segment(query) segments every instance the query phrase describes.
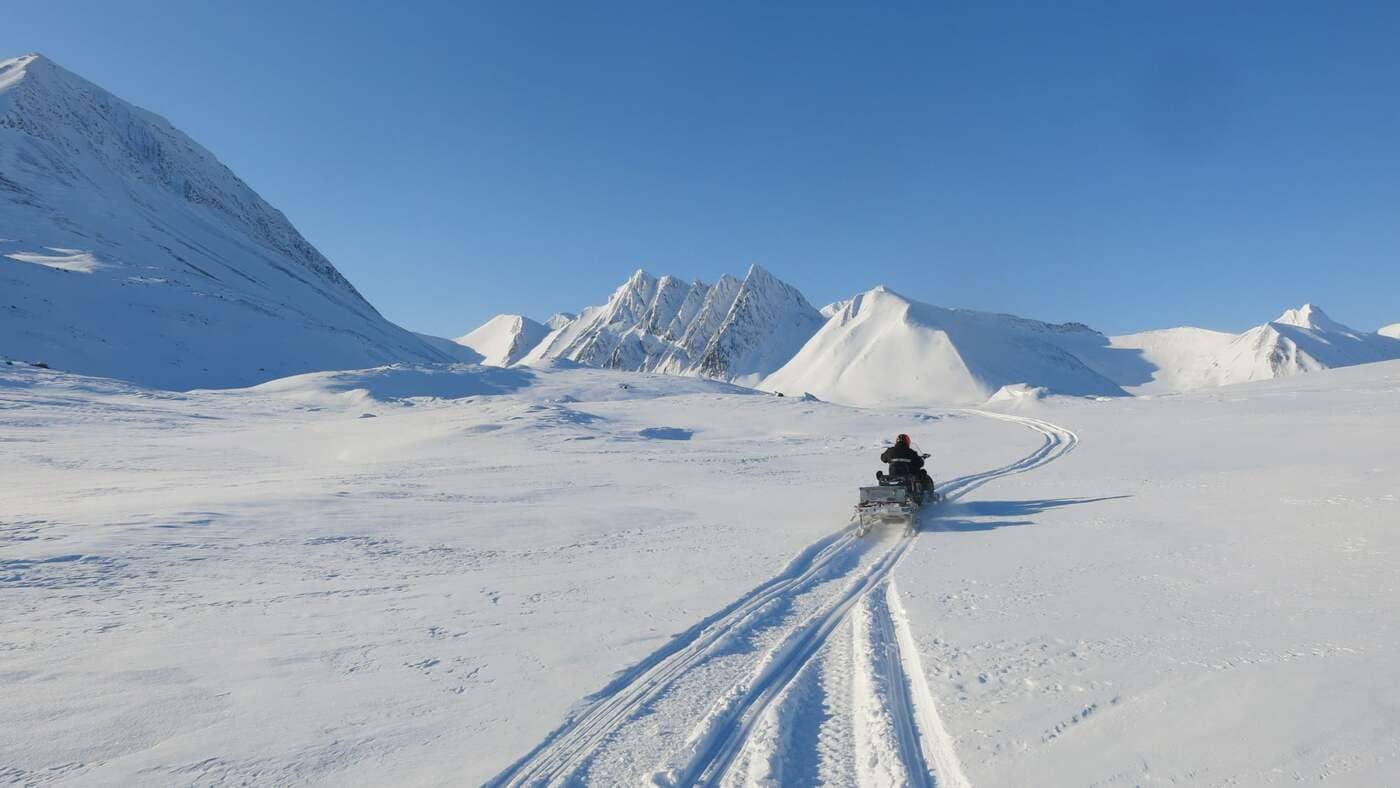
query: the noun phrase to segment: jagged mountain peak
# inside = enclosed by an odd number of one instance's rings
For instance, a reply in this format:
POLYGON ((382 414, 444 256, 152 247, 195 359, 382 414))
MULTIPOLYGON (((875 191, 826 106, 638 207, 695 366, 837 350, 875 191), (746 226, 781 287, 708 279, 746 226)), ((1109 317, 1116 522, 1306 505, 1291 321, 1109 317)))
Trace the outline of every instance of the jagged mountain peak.
POLYGON ((558 358, 612 368, 735 379, 741 375, 753 378, 772 370, 795 351, 794 336, 805 342, 822 319, 799 292, 756 264, 750 267, 743 280, 724 274, 712 285, 667 275, 657 278, 640 269, 614 291, 605 305, 585 308, 576 319, 558 327, 527 355, 526 364, 558 358))
POLYGON ((755 263, 750 268, 725 318, 706 347, 695 368, 701 376, 754 384, 782 366, 816 333, 825 319, 796 288, 778 279, 755 263))

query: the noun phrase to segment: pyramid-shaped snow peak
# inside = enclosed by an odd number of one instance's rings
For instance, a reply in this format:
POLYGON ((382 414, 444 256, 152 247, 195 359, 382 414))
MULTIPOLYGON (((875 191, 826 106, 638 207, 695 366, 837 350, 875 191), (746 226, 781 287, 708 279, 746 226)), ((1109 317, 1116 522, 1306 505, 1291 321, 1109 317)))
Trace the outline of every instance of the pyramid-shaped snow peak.
POLYGON ((454 340, 457 344, 472 349, 483 357, 482 363, 494 366, 510 366, 522 360, 551 330, 546 326, 521 315, 503 314, 494 317, 478 328, 454 340))
POLYGON ((1116 396, 1125 394, 1119 386, 1093 370, 1060 345, 1070 336, 1103 337, 1080 324, 1051 324, 1004 315, 942 308, 908 299, 882 286, 848 300, 788 363, 762 383, 764 388, 791 393, 809 392, 823 399, 854 404, 924 404, 934 402, 983 402, 1005 386, 1023 385, 1056 394, 1116 396))
POLYGON ((1314 331, 1342 333, 1355 336, 1358 332, 1334 320, 1319 307, 1309 303, 1295 309, 1288 309, 1272 322, 1276 324, 1296 327, 1314 331))
POLYGON ((0 346, 7 355, 46 362, 56 367, 173 388, 243 385, 303 371, 368 366, 398 361, 440 361, 448 358, 409 332, 387 322, 287 220, 206 150, 164 119, 128 103, 42 57, 31 55, 0 62, 0 290, 10 297, 11 309, 0 310, 0 346))
POLYGON ((749 270, 728 313, 697 362, 696 369, 701 376, 753 384, 780 368, 814 335, 824 322, 818 310, 797 290, 755 264, 749 270))

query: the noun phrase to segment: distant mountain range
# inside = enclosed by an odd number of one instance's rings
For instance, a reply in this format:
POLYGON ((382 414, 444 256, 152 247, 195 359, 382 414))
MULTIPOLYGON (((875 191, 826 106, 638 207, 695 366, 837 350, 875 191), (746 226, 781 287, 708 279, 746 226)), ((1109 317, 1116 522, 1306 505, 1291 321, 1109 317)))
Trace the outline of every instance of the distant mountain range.
POLYGON ((755 265, 741 278, 725 276, 710 284, 636 272, 600 305, 552 316, 542 323, 517 315, 500 315, 456 340, 414 334, 384 319, 294 227, 209 152, 165 121, 116 97, 38 55, 0 60, 0 357, 173 389, 242 386, 303 372, 411 363, 533 364, 561 360, 601 367, 707 378, 858 404, 977 402, 1009 394, 1108 396, 1170 392, 1400 358, 1400 323, 1371 334, 1348 328, 1309 304, 1239 335, 1189 327, 1110 338, 1079 323, 1057 324, 925 304, 880 287, 817 310, 798 290, 755 265))
MULTIPOLYGON (((727 276, 710 286, 637 272, 602 305, 583 309, 574 319, 562 320, 518 360, 524 364, 559 358, 601 367, 715 378, 787 393, 803 393, 850 404, 909 404, 986 401, 1008 387, 1038 395, 1119 396, 1163 393, 1274 378, 1325 369, 1400 358, 1400 332, 1394 326, 1369 334, 1341 325, 1313 304, 1288 310, 1274 320, 1238 334, 1186 327, 1109 337, 1080 323, 1053 324, 1006 315, 940 307, 922 303, 880 287, 815 311, 796 290, 755 265, 742 282, 727 276)), ((459 341, 488 356, 487 346, 470 339, 480 333, 491 335, 495 344, 527 345, 534 336, 506 340, 485 328, 522 324, 516 316, 501 316, 459 341)))

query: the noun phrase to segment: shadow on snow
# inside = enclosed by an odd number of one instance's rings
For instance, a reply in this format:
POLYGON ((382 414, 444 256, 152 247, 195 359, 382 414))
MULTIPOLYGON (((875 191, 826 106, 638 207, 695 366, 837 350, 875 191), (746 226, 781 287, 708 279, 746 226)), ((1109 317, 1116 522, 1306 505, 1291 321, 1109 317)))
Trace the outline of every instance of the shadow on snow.
POLYGON ((977 501, 952 504, 934 519, 921 527, 919 531, 964 532, 978 532, 1018 526, 1034 525, 1035 521, 1029 518, 1047 511, 1078 505, 1125 499, 1130 495, 1119 495, 1087 498, 1041 499, 1010 501, 977 501), (967 518, 1000 518, 996 519, 975 520, 967 518))

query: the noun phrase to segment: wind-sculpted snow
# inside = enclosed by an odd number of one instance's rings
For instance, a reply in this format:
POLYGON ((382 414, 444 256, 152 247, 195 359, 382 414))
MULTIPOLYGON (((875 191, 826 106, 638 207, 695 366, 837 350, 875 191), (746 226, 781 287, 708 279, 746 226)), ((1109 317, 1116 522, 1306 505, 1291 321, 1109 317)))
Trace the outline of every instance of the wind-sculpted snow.
POLYGON ((276 394, 309 402, 322 401, 333 398, 347 398, 359 402, 403 400, 419 398, 448 399, 505 394, 525 388, 535 382, 536 376, 530 370, 457 365, 408 366, 397 365, 375 369, 310 373, 281 379, 253 387, 253 391, 276 394))
POLYGON ((0 289, 6 301, 0 309, 0 352, 11 357, 172 388, 247 384, 307 370, 358 367, 401 360, 438 361, 448 358, 382 317, 296 229, 210 153, 161 118, 129 104, 43 58, 33 55, 0 62, 0 289))

